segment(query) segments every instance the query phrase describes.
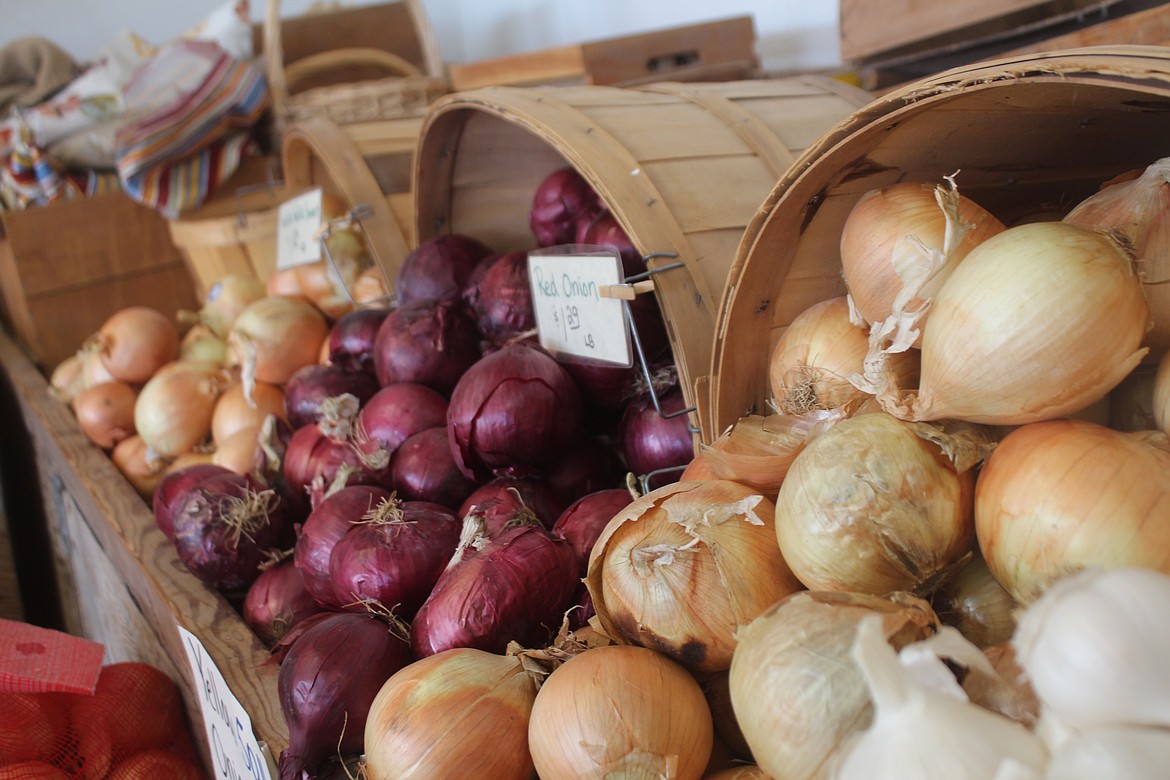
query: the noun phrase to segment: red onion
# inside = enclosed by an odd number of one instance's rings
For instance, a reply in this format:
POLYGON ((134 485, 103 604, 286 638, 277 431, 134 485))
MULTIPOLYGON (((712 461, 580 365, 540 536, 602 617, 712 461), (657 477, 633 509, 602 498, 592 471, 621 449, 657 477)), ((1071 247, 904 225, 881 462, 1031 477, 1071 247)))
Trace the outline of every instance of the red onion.
POLYGON ((613 445, 595 436, 582 436, 577 442, 566 448, 566 453, 549 468, 546 478, 548 483, 559 497, 562 505, 568 505, 588 493, 624 485, 627 472, 613 445))
POLYGON ((566 443, 576 439, 582 421, 582 404, 579 390, 569 374, 547 353, 525 344, 511 344, 485 356, 467 370, 452 392, 448 413, 448 429, 453 455, 461 470, 475 480, 484 481, 493 476, 527 476, 537 473, 560 455, 566 443))
POLYGON ((326 412, 322 409, 325 401, 348 393, 356 398, 359 408, 381 388, 373 373, 349 371, 334 365, 312 364, 296 370, 284 386, 285 411, 288 422, 295 429, 320 421, 326 412))
POLYGON ((374 359, 377 379, 383 387, 400 382, 412 382, 426 385, 444 394, 449 394, 460 377, 480 356, 480 336, 474 321, 458 301, 417 300, 400 306, 385 319, 376 337, 374 359))
POLYGON ((464 299, 473 314, 480 333, 493 344, 502 344, 536 327, 526 251, 514 251, 496 257, 485 267, 481 261, 482 273, 477 272, 464 291, 464 299))
POLYGON ((294 522, 299 524, 307 515, 310 508, 309 498, 303 486, 293 487, 286 477, 284 469, 288 445, 294 432, 287 422, 274 415, 269 415, 264 422, 257 437, 257 444, 250 476, 258 482, 262 487, 274 489, 285 504, 294 522))
POLYGON ((589 222, 580 222, 576 235, 576 243, 588 245, 605 246, 615 248, 621 256, 624 274, 628 276, 644 273, 647 269, 641 253, 635 246, 612 212, 607 209, 595 215, 589 222))
POLYGON ((609 521, 632 502, 633 498, 629 490, 613 488, 597 491, 583 496, 564 510, 553 526, 553 532, 562 536, 570 542, 577 556, 580 576, 584 577, 588 568, 589 557, 594 545, 609 521))
POLYGON ((439 426, 413 434, 396 449, 391 458, 389 473, 389 482, 405 500, 429 501, 455 510, 476 487, 476 483, 462 472, 454 460, 448 441, 448 433, 445 426, 439 426))
POLYGON ((575 556, 571 544, 537 524, 511 527, 494 536, 484 535, 482 522, 472 515, 466 519, 460 547, 411 624, 411 647, 419 659, 454 647, 470 647, 502 654, 511 640, 527 647, 544 647, 555 634, 579 584, 575 556))
POLYGON ((363 454, 351 441, 327 436, 318 424, 309 424, 296 430, 289 441, 284 460, 284 475, 292 489, 313 494, 325 490, 337 479, 343 469, 347 472, 345 485, 390 485, 388 464, 368 462, 364 459, 363 454))
POLYGON ((561 364, 577 383, 586 404, 608 410, 623 409, 635 393, 640 370, 635 357, 635 364, 627 367, 614 364, 590 363, 562 359, 561 364))
POLYGON ((376 515, 353 526, 334 546, 330 560, 330 574, 335 592, 345 595, 349 611, 365 611, 367 603, 375 602, 404 620, 412 618, 432 590, 439 576, 454 553, 459 541, 461 522, 450 509, 433 503, 420 501, 386 502, 376 515))
POLYGON ((537 520, 546 528, 550 529, 564 506, 549 483, 541 479, 497 477, 479 487, 463 501, 458 513, 461 519, 474 511, 484 520, 486 533, 497 534, 507 522, 519 516, 527 515, 537 520))
POLYGON ((226 591, 247 588, 260 575, 260 566, 274 552, 293 544, 293 525, 274 490, 261 490, 250 477, 230 473, 208 477, 195 484, 174 516, 174 546, 182 563, 199 579, 210 587, 226 591))
POLYGON ((247 591, 242 607, 241 614, 245 622, 267 646, 272 646, 295 625, 308 616, 321 612, 322 608, 307 589, 300 569, 296 567, 291 559, 286 559, 263 570, 247 591))
POLYGON ((455 301, 459 299, 469 276, 479 260, 490 253, 491 249, 479 241, 469 236, 458 234, 445 234, 423 242, 404 258, 397 277, 397 298, 401 305, 424 299, 455 301))
POLYGON ((381 504, 393 500, 394 496, 389 490, 376 486, 355 485, 342 488, 326 496, 313 508, 302 527, 294 548, 294 563, 301 571, 307 589, 321 605, 329 609, 339 609, 348 602, 335 592, 330 574, 330 559, 335 545, 356 523, 376 511, 381 504))
POLYGON ((600 198, 587 181, 573 167, 566 167, 557 170, 548 175, 536 189, 529 215, 529 224, 539 246, 544 247, 573 242, 580 222, 587 222, 604 208, 600 198))
POLYGON ((340 317, 333 325, 330 330, 328 351, 330 364, 347 371, 361 371, 371 374, 375 372, 373 355, 375 338, 378 330, 389 313, 389 309, 375 308, 362 308, 348 312, 340 317))
MULTIPOLYGON (((662 416, 655 408, 649 391, 643 391, 627 407, 619 426, 620 446, 629 470, 640 477, 657 470, 684 466, 694 459, 694 440, 689 428, 689 416, 684 414, 671 417, 662 416)), ((687 407, 680 387, 675 387, 659 395, 659 405, 664 415, 679 412, 687 407)), ((681 467, 677 471, 657 475, 647 484, 652 489, 678 481, 681 475, 681 467)))
POLYGON ((301 780, 305 773, 313 778, 326 759, 338 753, 357 754, 362 752, 366 719, 373 700, 385 680, 412 661, 408 644, 384 621, 372 615, 337 613, 316 623, 297 639, 284 657, 278 677, 278 690, 281 707, 289 730, 289 746, 280 754, 279 773, 281 780, 301 780))
POLYGON ((164 476, 152 497, 152 508, 156 523, 167 539, 173 541, 175 513, 179 510, 193 488, 202 480, 212 476, 233 473, 225 467, 210 463, 200 463, 179 469, 164 476))
POLYGON ((355 425, 355 441, 365 453, 373 453, 380 450, 387 459, 409 436, 429 428, 445 426, 448 404, 447 399, 436 390, 421 384, 402 382, 383 387, 369 399, 359 412, 355 425))

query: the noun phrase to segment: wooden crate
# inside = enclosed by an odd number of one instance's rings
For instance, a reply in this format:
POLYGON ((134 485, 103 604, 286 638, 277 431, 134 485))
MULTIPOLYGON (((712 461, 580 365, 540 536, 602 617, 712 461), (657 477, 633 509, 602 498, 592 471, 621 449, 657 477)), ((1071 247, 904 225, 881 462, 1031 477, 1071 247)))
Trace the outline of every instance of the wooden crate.
POLYGON ((523 53, 470 63, 449 65, 451 84, 456 91, 492 85, 512 85, 517 86, 582 84, 627 86, 658 81, 731 81, 754 77, 758 68, 753 20, 751 15, 523 53))
POLYGON ((918 3, 913 0, 884 0, 866 3, 843 0, 841 7, 841 36, 842 56, 859 74, 860 84, 870 91, 879 92, 959 66, 996 58, 1100 44, 1162 44, 1170 38, 1170 4, 1163 0, 1072 0, 1041 2, 996 0, 986 3, 965 2, 945 4, 918 3), (918 22, 891 32, 889 20, 905 16, 918 22), (882 44, 882 33, 890 33, 882 44))
POLYGON ((0 365, 14 392, 6 438, 26 438, 33 452, 43 516, 23 515, 20 522, 44 524, 51 543, 55 584, 60 597, 61 629, 105 645, 104 663, 135 660, 150 663, 170 675, 180 687, 196 741, 208 767, 212 766, 199 703, 203 690, 187 660, 179 628, 189 631, 199 639, 250 717, 255 735, 275 756, 287 746, 287 730, 277 698, 277 666, 263 664, 269 653, 222 595, 204 586, 179 561, 173 547, 156 525, 152 511, 117 470, 108 456, 85 438, 68 407, 49 396, 46 380, 14 341, 0 333, 0 365))
MULTIPOLYGON (((1065 210, 1097 191, 1101 183, 1121 173, 1143 168, 1166 155, 1170 128, 1170 49, 1152 46, 1119 46, 1077 49, 1004 59, 956 69, 885 94, 819 139, 778 183, 761 207, 761 215, 743 236, 719 311, 717 340, 709 378, 711 427, 722 430, 746 414, 766 412, 770 393, 767 365, 773 347, 796 316, 815 303, 847 293, 841 272, 840 243, 842 226, 854 204, 868 191, 903 181, 939 182, 956 171, 962 192, 1010 225, 1044 205, 1062 205, 1065 210)), ((1150 285, 1151 309, 1156 312, 1170 311, 1170 293, 1150 285)))
POLYGON ((139 204, 123 193, 109 193, 22 211, 0 213, 4 241, 0 241, 0 300, 5 324, 41 368, 50 368, 74 352, 116 310, 134 304, 150 305, 171 317, 180 308, 192 309, 196 303, 195 287, 182 257, 170 239, 167 221, 159 212, 139 204))
POLYGON ((604 86, 486 87, 441 98, 428 114, 416 162, 414 184, 419 242, 447 232, 473 235, 497 251, 528 250, 535 245, 528 217, 536 187, 552 170, 571 165, 593 186, 632 241, 654 271, 654 293, 665 319, 686 400, 701 398, 692 381, 707 371, 714 337, 714 317, 736 246, 767 192, 814 138, 870 100, 866 93, 822 76, 750 80, 717 84, 667 83, 628 89, 604 86))

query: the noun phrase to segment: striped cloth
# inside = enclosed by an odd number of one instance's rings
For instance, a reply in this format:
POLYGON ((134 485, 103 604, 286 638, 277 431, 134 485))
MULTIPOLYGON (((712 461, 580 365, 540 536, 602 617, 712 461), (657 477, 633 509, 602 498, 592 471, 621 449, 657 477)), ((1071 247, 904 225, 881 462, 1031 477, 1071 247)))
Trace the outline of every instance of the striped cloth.
POLYGON ((240 160, 255 148, 252 131, 268 103, 268 88, 263 76, 251 63, 233 58, 216 45, 205 41, 182 41, 168 45, 136 73, 125 91, 127 111, 136 118, 126 122, 118 131, 115 145, 116 168, 124 189, 132 197, 172 218, 202 204, 239 166, 240 160))
POLYGON ((12 148, 0 169, 0 201, 6 209, 14 211, 121 189, 121 184, 116 173, 111 171, 68 171, 61 164, 45 151, 22 138, 12 148))

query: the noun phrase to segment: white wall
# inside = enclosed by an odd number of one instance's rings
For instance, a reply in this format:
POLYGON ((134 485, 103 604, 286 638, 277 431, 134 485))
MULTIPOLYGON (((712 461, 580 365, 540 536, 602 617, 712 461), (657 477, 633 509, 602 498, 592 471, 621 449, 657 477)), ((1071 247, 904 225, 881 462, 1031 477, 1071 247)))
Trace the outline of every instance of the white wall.
MULTIPOLYGON (((839 62, 837 23, 838 0, 725 0, 717 4, 704 0, 428 0, 422 0, 437 34, 441 56, 448 62, 468 62, 496 56, 746 14, 753 14, 762 66, 769 72, 831 68, 839 62)), ((29 35, 40 35, 53 41, 83 62, 117 34, 129 29, 152 43, 162 43, 187 29, 225 0, 0 0, 0 44, 29 35)), ((311 6, 310 0, 286 0, 280 4, 283 16, 299 14, 311 6)), ((250 0, 253 20, 262 21, 266 0, 250 0)), ((379 0, 349 0, 341 5, 363 5, 379 0)))

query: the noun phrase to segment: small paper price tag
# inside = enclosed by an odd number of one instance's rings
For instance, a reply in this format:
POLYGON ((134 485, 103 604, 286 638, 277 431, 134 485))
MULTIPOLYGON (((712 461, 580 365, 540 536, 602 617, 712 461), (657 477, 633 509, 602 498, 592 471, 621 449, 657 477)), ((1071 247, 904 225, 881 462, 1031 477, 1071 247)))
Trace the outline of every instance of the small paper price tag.
POLYGON ((198 695, 212 760, 215 777, 231 780, 271 780, 274 774, 270 753, 255 740, 249 715, 232 693, 221 673, 198 638, 179 625, 179 630, 189 661, 198 695))
POLYGON ((622 301, 601 296, 600 287, 623 283, 620 255, 616 251, 606 248, 573 245, 535 250, 528 254, 529 275, 540 345, 554 354, 626 366, 633 365, 630 339, 622 301))
POLYGON ((319 187, 282 203, 278 211, 278 229, 276 266, 280 271, 320 260, 322 255, 318 234, 323 223, 322 191, 319 187))

